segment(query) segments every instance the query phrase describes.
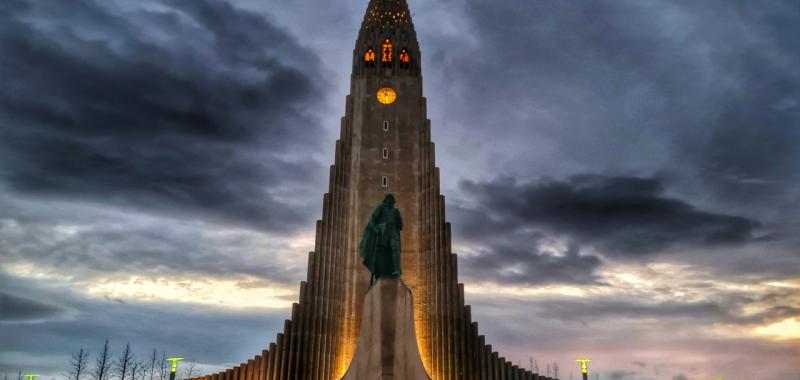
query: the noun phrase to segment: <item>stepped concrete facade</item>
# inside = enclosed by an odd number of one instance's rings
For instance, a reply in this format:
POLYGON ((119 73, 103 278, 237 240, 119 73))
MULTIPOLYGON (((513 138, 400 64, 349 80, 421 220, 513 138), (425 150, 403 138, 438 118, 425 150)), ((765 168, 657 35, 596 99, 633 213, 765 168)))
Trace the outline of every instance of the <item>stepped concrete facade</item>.
POLYGON ((546 379, 506 360, 487 343, 464 300, 464 287, 458 281, 457 257, 451 250, 450 224, 445 221, 445 201, 439 189, 439 170, 435 165, 435 147, 431 140, 431 126, 422 89, 421 53, 406 0, 370 0, 354 49, 350 94, 346 98, 345 114, 341 121, 340 138, 336 141, 335 162, 330 168, 329 187, 323 198, 322 218, 317 222, 315 248, 309 254, 307 280, 300 283, 299 302, 293 305, 290 319, 286 320, 282 332, 260 353, 238 366, 213 375, 201 376, 196 380, 339 380, 344 376, 356 352, 365 302, 370 280, 370 272, 362 265, 358 247, 363 229, 373 208, 388 193, 394 194, 404 222, 402 234, 402 279, 413 295, 413 320, 418 350, 426 373, 434 380, 475 379, 546 379))

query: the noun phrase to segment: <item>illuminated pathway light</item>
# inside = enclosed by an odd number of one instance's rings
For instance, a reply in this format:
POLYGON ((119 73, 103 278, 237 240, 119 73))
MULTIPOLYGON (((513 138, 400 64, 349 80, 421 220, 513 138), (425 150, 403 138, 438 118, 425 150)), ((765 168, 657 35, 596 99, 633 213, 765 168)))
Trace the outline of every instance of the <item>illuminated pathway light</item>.
POLYGON ((175 377, 177 369, 177 362, 182 360, 185 358, 181 357, 172 357, 164 359, 171 362, 170 373, 170 380, 175 380, 175 377))
POLYGON ((592 359, 584 358, 580 358, 575 360, 581 364, 581 370, 583 378, 583 380, 588 380, 588 367, 587 363, 592 361, 590 360, 592 359))

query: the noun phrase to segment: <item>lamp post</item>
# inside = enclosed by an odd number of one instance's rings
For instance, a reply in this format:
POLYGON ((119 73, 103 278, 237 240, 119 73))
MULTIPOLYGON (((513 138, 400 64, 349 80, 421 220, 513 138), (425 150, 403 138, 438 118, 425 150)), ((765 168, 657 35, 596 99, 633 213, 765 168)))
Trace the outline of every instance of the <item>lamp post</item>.
POLYGON ((170 380, 175 380, 177 368, 177 362, 182 360, 185 358, 181 357, 170 357, 172 358, 168 358, 164 359, 171 362, 170 373, 170 380))
POLYGON ((590 360, 592 359, 584 358, 580 358, 575 361, 581 363, 581 368, 582 376, 583 380, 588 380, 588 367, 587 363, 592 361, 590 360))

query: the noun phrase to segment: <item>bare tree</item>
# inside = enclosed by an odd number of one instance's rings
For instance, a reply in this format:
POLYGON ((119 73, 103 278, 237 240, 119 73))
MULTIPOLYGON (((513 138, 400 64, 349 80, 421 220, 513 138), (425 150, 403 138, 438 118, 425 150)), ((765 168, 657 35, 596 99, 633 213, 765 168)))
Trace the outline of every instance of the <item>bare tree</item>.
POLYGON ((144 361, 140 361, 139 364, 139 372, 137 378, 136 376, 136 380, 146 380, 147 374, 149 370, 148 369, 148 363, 144 361))
POLYGON ((535 373, 537 374, 541 373, 539 372, 538 361, 534 360, 534 365, 535 373))
POLYGON ((18 374, 18 380, 23 380, 23 376, 22 371, 19 371, 18 374))
POLYGON ((110 376, 112 362, 108 339, 106 339, 103 348, 101 352, 98 356, 96 360, 96 365, 92 375, 93 380, 107 380, 110 376))
MULTIPOLYGON (((136 380, 136 375, 138 374, 139 366, 139 362, 135 360, 132 360, 129 367, 130 376, 130 380, 136 380)), ((125 380, 123 376, 120 380, 125 380)))
POLYGON ((68 375, 68 380, 82 380, 83 377, 85 377, 88 370, 88 361, 89 357, 88 352, 81 348, 77 353, 72 353, 70 361, 71 371, 68 375))
POLYGON ((165 352, 162 352, 162 358, 159 369, 159 380, 165 380, 169 375, 169 374, 166 362, 167 357, 165 352))
POLYGON ((133 363, 133 354, 131 351, 129 342, 126 345, 123 351, 115 364, 115 370, 116 374, 120 380, 127 380, 126 375, 129 375, 131 366, 133 363))
POLYGON ((199 375, 201 369, 197 363, 193 361, 187 361, 184 365, 182 373, 181 379, 186 380, 191 379, 199 375))
POLYGON ((156 368, 157 355, 157 351, 154 347, 152 354, 150 362, 148 367, 149 371, 149 380, 154 380, 154 372, 156 368))
POLYGON ((555 362, 551 365, 553 366, 554 378, 557 379, 559 378, 559 367, 557 363, 555 362))
POLYGON ((551 370, 550 363, 547 363, 547 377, 550 377, 551 373, 551 370))

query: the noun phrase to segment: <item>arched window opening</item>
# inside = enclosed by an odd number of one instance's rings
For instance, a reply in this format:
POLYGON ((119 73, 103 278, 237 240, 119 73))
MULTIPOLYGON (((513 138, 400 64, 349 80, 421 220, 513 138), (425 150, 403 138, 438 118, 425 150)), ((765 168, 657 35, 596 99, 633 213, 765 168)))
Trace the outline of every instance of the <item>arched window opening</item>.
POLYGON ((384 176, 382 177, 382 181, 381 186, 385 188, 388 187, 388 177, 384 176))
POLYGON ((388 159, 389 157, 389 149, 387 148, 383 148, 382 153, 383 160, 384 159, 388 159))
POLYGON ((385 131, 389 131, 389 121, 384 121, 383 124, 383 130, 385 131))
POLYGON ((399 58, 401 65, 402 68, 407 69, 410 67, 410 56, 407 50, 408 49, 402 48, 400 54, 399 53, 399 58))
POLYGON ((382 45, 382 58, 381 60, 384 67, 391 67, 392 62, 393 58, 393 46, 389 38, 386 38, 382 45))
POLYGON ((376 58, 374 50, 372 48, 368 48, 365 53, 364 56, 364 60, 366 68, 367 67, 374 67, 376 58))

